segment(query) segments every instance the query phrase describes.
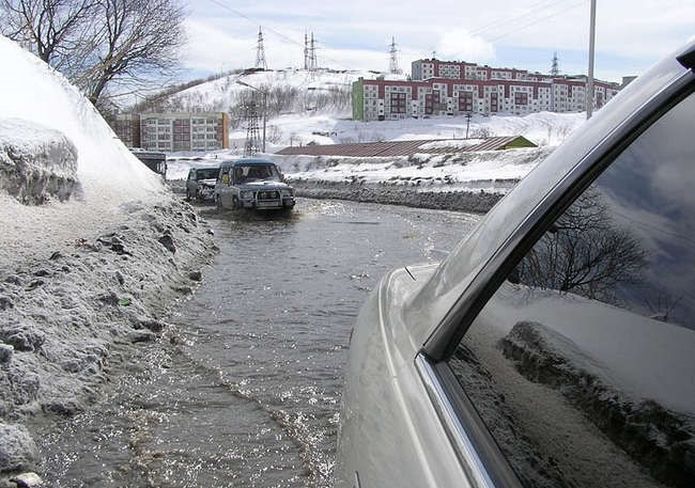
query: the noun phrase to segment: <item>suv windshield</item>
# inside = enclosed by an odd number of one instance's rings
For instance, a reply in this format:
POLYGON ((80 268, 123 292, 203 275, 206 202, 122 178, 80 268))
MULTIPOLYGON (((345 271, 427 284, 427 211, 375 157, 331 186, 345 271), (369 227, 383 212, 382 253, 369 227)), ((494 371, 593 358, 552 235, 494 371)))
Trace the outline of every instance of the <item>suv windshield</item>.
POLYGON ((235 179, 237 183, 241 183, 262 180, 281 181, 280 175, 275 165, 273 164, 269 164, 265 165, 244 165, 236 166, 234 170, 235 179))
POLYGON ((208 168, 204 169, 198 169, 196 172, 196 180, 213 179, 217 178, 219 172, 219 168, 208 168))

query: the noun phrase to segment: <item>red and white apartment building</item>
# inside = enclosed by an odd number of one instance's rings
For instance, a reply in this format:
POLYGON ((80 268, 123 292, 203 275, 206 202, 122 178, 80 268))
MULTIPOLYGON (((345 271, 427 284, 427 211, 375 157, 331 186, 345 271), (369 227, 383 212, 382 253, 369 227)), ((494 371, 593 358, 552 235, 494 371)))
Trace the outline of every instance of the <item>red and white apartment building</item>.
MULTIPOLYGON (((412 81, 375 79, 367 80, 361 78, 353 84, 353 119, 364 121, 427 117, 433 115, 459 115, 467 113, 496 114, 525 114, 542 111, 561 112, 583 111, 586 107, 586 76, 553 76, 516 69, 492 67, 463 62, 447 62, 434 59, 422 59, 412 63, 412 81)), ((594 80, 594 105, 599 108, 619 92, 620 84, 594 80)))

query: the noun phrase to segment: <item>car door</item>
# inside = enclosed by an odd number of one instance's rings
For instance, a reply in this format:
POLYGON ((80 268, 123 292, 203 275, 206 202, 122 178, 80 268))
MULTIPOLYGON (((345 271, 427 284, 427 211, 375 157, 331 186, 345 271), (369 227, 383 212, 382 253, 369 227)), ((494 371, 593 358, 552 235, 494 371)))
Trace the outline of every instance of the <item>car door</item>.
POLYGON ((231 175, 232 167, 228 166, 222 166, 219 174, 217 186, 219 198, 221 203, 224 207, 228 208, 230 204, 230 187, 231 175))
POLYGON ((434 334, 416 363, 462 463, 485 486, 557 487, 652 486, 695 487, 695 282, 695 142, 692 137, 695 109, 692 78, 690 82, 667 100, 639 129, 625 134, 619 149, 605 153, 595 165, 586 168, 545 217, 515 242, 504 261, 480 274, 479 295, 467 302, 453 333, 434 334))
POLYGON ((191 196, 195 195, 196 170, 192 167, 189 171, 187 178, 186 184, 186 188, 191 196))

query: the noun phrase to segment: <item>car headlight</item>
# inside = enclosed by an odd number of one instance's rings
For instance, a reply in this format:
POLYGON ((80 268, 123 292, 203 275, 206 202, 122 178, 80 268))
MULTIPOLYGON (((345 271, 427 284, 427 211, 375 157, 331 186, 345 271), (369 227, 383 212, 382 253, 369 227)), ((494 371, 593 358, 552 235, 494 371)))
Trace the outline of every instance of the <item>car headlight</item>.
POLYGON ((248 200, 253 199, 254 195, 254 192, 252 191, 241 191, 240 194, 240 198, 244 200, 248 200))

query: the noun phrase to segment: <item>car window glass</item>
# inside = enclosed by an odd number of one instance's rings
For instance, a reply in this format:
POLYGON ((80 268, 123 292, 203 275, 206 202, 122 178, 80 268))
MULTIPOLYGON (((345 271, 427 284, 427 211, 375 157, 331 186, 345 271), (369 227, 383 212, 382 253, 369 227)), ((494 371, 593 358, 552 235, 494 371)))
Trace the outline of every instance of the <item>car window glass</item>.
POLYGON ((196 177, 198 180, 207 179, 211 179, 216 178, 218 173, 219 173, 219 169, 217 168, 207 168, 203 169, 197 170, 196 177))
POLYGON ((695 107, 695 97, 690 95, 639 136, 549 229, 520 262, 482 310, 447 363, 524 487, 695 486, 695 140, 691 123, 695 107))
POLYGON ((240 182, 247 182, 270 179, 272 180, 279 181, 280 177, 278 172, 275 166, 270 164, 263 165, 258 165, 238 166, 235 171, 235 181, 240 182))

